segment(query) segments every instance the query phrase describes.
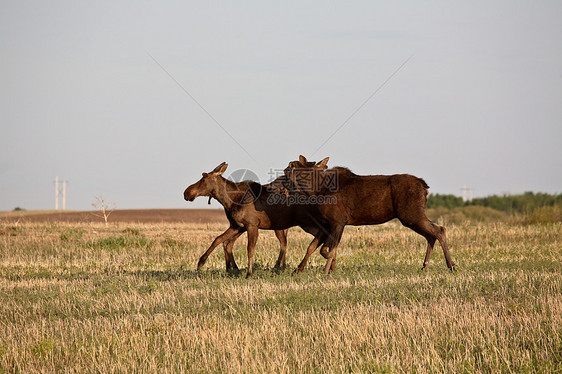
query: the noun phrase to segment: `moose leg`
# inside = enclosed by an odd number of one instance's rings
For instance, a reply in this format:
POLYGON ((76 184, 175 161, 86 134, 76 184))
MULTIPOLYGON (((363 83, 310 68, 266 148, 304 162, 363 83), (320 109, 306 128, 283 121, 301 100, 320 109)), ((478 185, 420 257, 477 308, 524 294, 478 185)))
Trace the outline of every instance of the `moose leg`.
POLYGON ((335 261, 337 254, 337 248, 341 239, 344 229, 345 225, 338 224, 336 225, 331 225, 333 228, 330 235, 327 240, 329 244, 328 243, 329 250, 327 262, 325 266, 324 273, 327 276, 331 270, 332 272, 335 268, 335 261))
POLYGON ((286 262, 287 240, 287 234, 288 230, 275 230, 275 234, 278 239, 280 243, 280 251, 279 256, 276 263, 274 267, 274 269, 283 270, 286 268, 286 262))
POLYGON ((336 260, 337 254, 337 247, 332 247, 334 248, 330 248, 326 265, 325 264, 324 274, 327 275, 335 269, 336 260))
MULTIPOLYGON (((321 249, 320 252, 321 255, 326 259, 330 258, 329 257, 329 250, 326 244, 324 244, 321 249)), ((336 257, 335 254, 332 260, 330 271, 334 271, 335 269, 336 261, 336 257)))
MULTIPOLYGON (((328 247, 324 244, 320 250, 320 254, 327 260, 330 252, 328 249, 328 247)), ((336 268, 336 258, 334 255, 334 258, 332 260, 332 264, 330 267, 330 271, 334 271, 336 268)))
POLYGON ((253 272, 253 264, 254 260, 253 259, 255 251, 255 247, 257 242, 259 230, 258 230, 257 226, 247 227, 248 239, 248 245, 247 249, 248 253, 248 268, 246 278, 251 277, 253 272))
MULTIPOLYGON (((330 250, 328 249, 329 247, 325 244, 321 247, 320 254, 326 259, 328 259, 330 250)), ((336 261, 336 257, 334 254, 334 256, 331 263, 330 271, 334 271, 335 269, 336 261)))
POLYGON ((231 262, 231 259, 227 250, 227 249, 230 244, 230 239, 222 243, 223 244, 224 256, 225 254, 226 270, 229 271, 232 265, 231 262))
POLYGON ((429 264, 430 259, 432 252, 436 239, 437 238, 431 237, 427 237, 428 245, 423 265, 421 270, 424 271, 426 270, 429 264))
POLYGON ((223 244, 225 255, 226 263, 226 267, 227 273, 229 270, 233 270, 238 271, 239 269, 235 261, 233 254, 233 249, 235 241, 243 234, 243 231, 240 231, 234 235, 231 239, 226 240, 223 244))
POLYGON ((324 244, 321 249, 320 252, 321 255, 326 259, 328 259, 329 252, 328 248, 326 244, 324 244))
POLYGON ((455 264, 452 260, 448 247, 446 239, 446 228, 442 226, 436 226, 440 229, 440 234, 437 238, 443 250, 446 261, 447 267, 452 271, 456 270, 455 269, 455 264))
MULTIPOLYGON (((329 250, 325 243, 321 248, 320 253, 325 259, 327 259, 329 258, 329 250)), ((336 258, 334 255, 334 258, 333 258, 330 271, 334 271, 335 269, 336 262, 336 258)))
POLYGON ((435 241, 438 240, 443 250, 447 266, 453 272, 455 265, 451 258, 446 241, 446 228, 433 223, 425 217, 419 222, 408 224, 402 222, 405 226, 410 228, 421 235, 425 237, 428 242, 428 246, 426 251, 426 255, 423 263, 422 270, 426 270, 428 266, 435 241))
POLYGON ((226 267, 227 272, 233 269, 238 269, 233 256, 232 249, 234 245, 235 240, 236 242, 237 235, 234 235, 236 236, 222 243, 225 257, 226 267))
POLYGON ((298 267, 293 273, 293 275, 303 271, 307 263, 309 258, 316 249, 322 244, 325 239, 326 235, 322 233, 319 233, 308 246, 305 256, 301 262, 298 267))
POLYGON ((233 227, 229 227, 224 233, 215 238, 211 245, 207 250, 200 258, 198 263, 197 270, 199 270, 204 264, 209 256, 216 247, 221 244, 225 241, 231 238, 241 229, 233 227))
POLYGON ((333 272, 334 271, 336 266, 336 262, 337 252, 336 252, 333 257, 330 268, 330 272, 333 272))

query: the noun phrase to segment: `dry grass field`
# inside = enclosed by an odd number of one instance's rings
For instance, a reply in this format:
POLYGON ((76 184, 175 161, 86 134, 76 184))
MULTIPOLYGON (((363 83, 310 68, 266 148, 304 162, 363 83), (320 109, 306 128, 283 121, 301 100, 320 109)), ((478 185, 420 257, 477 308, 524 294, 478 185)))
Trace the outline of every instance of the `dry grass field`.
POLYGON ((289 270, 277 273, 271 271, 279 250, 273 232, 260 231, 253 279, 245 279, 245 236, 237 244, 234 252, 242 274, 226 274, 222 247, 213 253, 198 278, 195 269, 198 258, 215 237, 227 227, 221 223, 99 223, 23 222, 0 220, 0 372, 106 372, 276 372, 280 373, 311 372, 451 372, 562 372, 562 224, 520 225, 497 223, 448 226, 448 237, 453 258, 459 266, 457 273, 450 273, 445 266, 442 251, 437 245, 428 273, 419 274, 425 251, 425 239, 393 222, 382 226, 345 228, 335 273, 326 277, 321 274, 325 260, 315 253, 304 273, 291 276, 312 237, 295 228, 289 232, 289 270))

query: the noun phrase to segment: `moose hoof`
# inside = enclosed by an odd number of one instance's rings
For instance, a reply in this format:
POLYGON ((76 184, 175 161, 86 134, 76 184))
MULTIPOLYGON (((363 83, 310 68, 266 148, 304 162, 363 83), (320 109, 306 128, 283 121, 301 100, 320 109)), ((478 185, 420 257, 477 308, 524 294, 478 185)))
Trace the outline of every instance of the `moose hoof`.
POLYGON ((285 266, 274 266, 272 270, 273 272, 278 274, 283 272, 286 268, 285 266))

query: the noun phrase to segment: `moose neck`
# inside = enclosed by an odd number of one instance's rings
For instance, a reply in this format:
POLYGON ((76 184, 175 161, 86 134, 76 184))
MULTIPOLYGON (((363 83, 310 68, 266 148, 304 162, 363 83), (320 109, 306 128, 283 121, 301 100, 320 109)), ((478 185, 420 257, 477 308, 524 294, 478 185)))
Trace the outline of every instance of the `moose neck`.
POLYGON ((230 210, 235 201, 239 196, 242 193, 239 188, 238 184, 226 179, 221 176, 216 186, 211 193, 211 197, 215 198, 226 210, 230 210))

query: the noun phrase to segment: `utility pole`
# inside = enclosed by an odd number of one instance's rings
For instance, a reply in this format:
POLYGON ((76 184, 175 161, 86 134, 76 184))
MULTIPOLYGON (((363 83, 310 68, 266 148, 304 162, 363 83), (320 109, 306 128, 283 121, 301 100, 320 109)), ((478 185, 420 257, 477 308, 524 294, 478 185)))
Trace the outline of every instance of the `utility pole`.
POLYGON ((59 198, 61 194, 62 196, 62 210, 66 210, 66 184, 69 182, 65 180, 59 180, 58 175, 55 179, 55 209, 59 211, 59 198))
POLYGON ((63 181, 63 198, 62 209, 65 210, 66 210, 66 185, 67 181, 63 181))
POLYGON ((473 196, 474 188, 470 188, 465 185, 463 185, 462 189, 461 187, 462 195, 462 201, 465 202, 469 202, 473 200, 473 196))
POLYGON ((58 210, 59 204, 59 180, 58 175, 55 180, 55 210, 58 210))

